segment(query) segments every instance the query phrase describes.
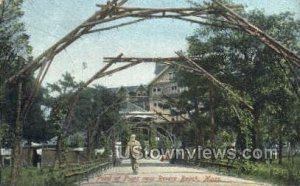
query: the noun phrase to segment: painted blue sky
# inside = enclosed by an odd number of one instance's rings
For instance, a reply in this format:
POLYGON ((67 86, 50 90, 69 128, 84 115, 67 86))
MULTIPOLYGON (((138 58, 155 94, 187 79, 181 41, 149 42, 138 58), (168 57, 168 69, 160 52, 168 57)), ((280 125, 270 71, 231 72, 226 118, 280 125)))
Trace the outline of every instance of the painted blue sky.
MULTIPOLYGON (((121 28, 85 36, 80 39, 58 55, 56 57, 46 77, 45 82, 53 82, 58 80, 64 72, 68 71, 75 77, 77 81, 85 80, 91 76, 104 65, 102 61, 104 56, 116 56, 122 52, 126 56, 149 57, 162 57, 175 56, 174 52, 180 50, 186 50, 187 44, 185 38, 192 34, 197 25, 185 22, 164 19, 162 20, 150 20, 121 28), (83 61, 87 63, 87 68, 83 70, 82 65, 83 61)), ((27 28, 27 32, 30 36, 30 42, 34 49, 32 54, 35 56, 39 55, 76 26, 94 13, 97 9, 96 4, 106 3, 106 0, 26 0, 23 7, 25 14, 23 18, 27 28)), ((95 83, 110 87, 115 87, 123 85, 133 85, 146 84, 154 78, 154 64, 142 64, 97 81, 95 83)), ((240 3, 247 7, 247 10, 258 9, 264 10, 266 14, 273 14, 288 11, 295 13, 296 18, 300 19, 300 0, 233 0, 233 2, 240 3)), ((129 0, 125 5, 132 6, 155 7, 190 7, 186 0, 129 0)))

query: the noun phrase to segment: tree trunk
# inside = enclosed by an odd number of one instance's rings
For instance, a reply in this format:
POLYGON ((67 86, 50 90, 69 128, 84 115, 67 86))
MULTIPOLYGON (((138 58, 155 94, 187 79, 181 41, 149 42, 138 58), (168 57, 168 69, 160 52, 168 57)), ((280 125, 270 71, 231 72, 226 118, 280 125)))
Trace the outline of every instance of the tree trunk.
POLYGON ((196 127, 197 125, 197 130, 195 130, 196 134, 194 135, 198 136, 198 144, 195 145, 199 145, 203 147, 205 143, 203 142, 205 141, 204 138, 204 134, 203 127, 201 123, 202 122, 197 122, 196 127))
POLYGON ((280 130, 279 135, 279 146, 278 159, 278 163, 281 164, 282 164, 282 149, 283 145, 282 136, 282 130, 280 130))
POLYGON ((59 166, 61 159, 61 135, 60 133, 57 137, 56 150, 55 159, 54 168, 57 169, 59 168, 59 166))
POLYGON ((31 151, 31 140, 27 140, 28 146, 27 151, 27 155, 26 159, 27 163, 27 166, 29 166, 33 164, 32 160, 31 151))
POLYGON ((198 105, 199 105, 199 102, 197 98, 195 98, 194 102, 195 104, 195 108, 194 106, 195 111, 194 115, 193 120, 195 123, 196 128, 195 132, 195 136, 197 136, 197 139, 195 140, 197 144, 196 143, 197 147, 199 145, 203 147, 204 145, 204 133, 203 126, 200 120, 199 112, 200 112, 198 105))
MULTIPOLYGON (((6 86, 2 85, 0 87, 0 125, 1 125, 7 121, 7 119, 4 111, 6 106, 5 105, 5 87, 6 86)), ((1 146, 4 144, 0 144, 1 146)))
POLYGON ((251 148, 253 151, 256 147, 257 146, 256 141, 256 134, 257 136, 255 126, 250 126, 252 127, 248 127, 250 128, 251 136, 251 148))
MULTIPOLYGON (((2 126, 2 124, 7 120, 4 117, 4 104, 5 92, 5 88, 3 84, 2 83, 1 81, 0 90, 0 126, 2 126)), ((2 183, 2 159, 1 157, 0 168, 0 186, 2 183)), ((0 145, 4 145, 2 144, 0 144, 0 145)))
POLYGON ((116 166, 117 160, 116 154, 115 141, 115 131, 113 128, 112 133, 112 140, 111 138, 112 146, 112 158, 113 166, 116 166))
POLYGON ((215 122, 213 109, 214 103, 213 90, 213 86, 212 82, 210 82, 209 87, 209 102, 210 118, 211 125, 210 132, 211 132, 210 137, 211 145, 212 147, 215 146, 215 133, 216 127, 215 122))
POLYGON ((92 160, 91 159, 92 145, 92 137, 91 124, 88 125, 87 136, 87 153, 88 161, 92 160))
POLYGON ((21 108, 22 110, 22 90, 23 86, 22 82, 19 82, 18 85, 18 91, 17 108, 15 128, 14 141, 13 146, 12 163, 10 181, 10 186, 17 186, 18 184, 18 178, 20 178, 21 171, 21 167, 22 161, 21 163, 22 155, 21 143, 23 128, 23 122, 21 108))
POLYGON ((150 132, 149 143, 150 149, 158 148, 157 147, 157 143, 156 139, 157 135, 157 129, 153 126, 150 127, 150 132))
POLYGON ((261 114, 257 113, 255 114, 254 115, 254 122, 255 138, 255 144, 254 148, 262 148, 262 144, 261 133, 259 122, 259 119, 260 115, 261 114))
POLYGON ((64 138, 64 134, 59 134, 57 140, 56 148, 56 152, 55 163, 54 168, 60 168, 64 167, 66 159, 65 156, 64 138))
MULTIPOLYGON (((246 149, 247 145, 246 139, 245 137, 245 133, 244 135, 240 127, 240 122, 239 124, 238 131, 237 131, 236 146, 236 150, 238 151, 242 151, 246 149)), ((241 155, 239 154, 238 154, 239 156, 241 155)))
POLYGON ((1 157, 0 170, 0 185, 2 185, 2 168, 3 170, 2 165, 2 159, 1 157))

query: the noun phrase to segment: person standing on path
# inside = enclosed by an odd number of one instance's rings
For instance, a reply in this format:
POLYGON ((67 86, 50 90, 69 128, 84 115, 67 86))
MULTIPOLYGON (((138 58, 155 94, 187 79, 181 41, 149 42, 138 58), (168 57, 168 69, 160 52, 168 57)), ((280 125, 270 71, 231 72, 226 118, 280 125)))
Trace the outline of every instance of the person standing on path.
POLYGON ((127 147, 126 152, 130 154, 129 155, 131 162, 132 169, 134 174, 138 174, 139 163, 138 162, 138 158, 140 158, 141 152, 141 146, 140 142, 136 140, 136 135, 134 134, 132 134, 128 143, 127 142, 127 147))

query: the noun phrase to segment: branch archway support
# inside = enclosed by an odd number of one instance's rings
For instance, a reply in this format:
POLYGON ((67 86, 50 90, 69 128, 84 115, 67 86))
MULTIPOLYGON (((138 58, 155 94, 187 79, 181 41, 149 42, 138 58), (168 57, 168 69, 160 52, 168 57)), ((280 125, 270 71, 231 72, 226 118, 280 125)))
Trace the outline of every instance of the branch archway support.
MULTIPOLYGON (((10 83, 21 77, 21 76, 33 74, 39 68, 46 73, 49 67, 45 68, 44 67, 53 60, 55 56, 70 45, 75 41, 84 35, 105 30, 108 30, 154 18, 168 18, 186 21, 199 24, 240 30, 258 39, 267 46, 269 47, 288 61, 300 67, 300 57, 296 55, 293 51, 284 46, 278 41, 270 36, 254 25, 250 23, 245 19, 236 13, 233 9, 237 9, 240 7, 234 6, 226 6, 216 0, 212 0, 213 3, 210 4, 192 8, 152 8, 130 7, 122 7, 128 0, 113 0, 104 5, 98 5, 101 9, 95 13, 85 21, 74 29, 27 65, 13 76, 6 80, 6 83, 10 83), (118 25, 104 28, 95 28, 95 27, 108 22, 112 22, 116 20, 124 19, 125 18, 133 18, 137 19, 133 21, 132 20, 118 25), (208 18, 212 15, 217 17, 212 20, 208 18)), ((42 75, 38 82, 41 83, 43 79, 44 75, 42 75)))

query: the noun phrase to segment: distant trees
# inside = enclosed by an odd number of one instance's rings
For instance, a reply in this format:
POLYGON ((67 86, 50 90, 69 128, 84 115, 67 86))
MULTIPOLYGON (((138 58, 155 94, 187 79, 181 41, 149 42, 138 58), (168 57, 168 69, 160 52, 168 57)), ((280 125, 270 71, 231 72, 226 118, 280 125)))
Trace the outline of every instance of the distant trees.
MULTIPOLYGON (((66 72, 63 76, 62 79, 57 82, 47 85, 48 92, 47 99, 49 110, 49 122, 53 124, 56 130, 55 134, 59 137, 63 132, 74 137, 74 138, 80 134, 84 134, 84 143, 87 147, 88 153, 88 157, 92 158, 93 150, 101 145, 101 146, 105 145, 100 143, 102 136, 108 129, 120 120, 118 112, 119 104, 120 100, 109 90, 102 86, 88 87, 82 91, 80 93, 74 109, 74 113, 69 126, 65 126, 66 118, 73 100, 70 99, 73 94, 81 84, 76 82, 70 73, 66 72)), ((72 147, 76 144, 70 143, 72 147)))
MULTIPOLYGON (((300 71, 258 40, 242 32, 235 30, 229 30, 225 28, 210 28, 202 26, 193 33, 195 34, 187 38, 189 46, 188 51, 189 56, 196 56, 202 58, 198 64, 208 71, 248 101, 254 109, 251 112, 235 102, 219 88, 211 83, 206 78, 193 75, 187 72, 181 71, 177 77, 180 83, 189 87, 189 90, 183 93, 181 100, 183 109, 192 111, 191 118, 196 139, 194 140, 195 144, 206 145, 214 143, 214 139, 220 139, 215 143, 222 143, 221 135, 216 135, 225 131, 235 137, 237 147, 242 148, 248 147, 252 149, 266 147, 271 144, 275 144, 279 145, 279 164, 281 161, 282 147, 285 142, 299 143, 299 130, 300 122, 295 120, 299 116, 294 112, 299 109, 299 83, 300 71)), ((284 13, 277 15, 266 16, 261 11, 254 11, 249 13, 241 12, 247 19, 272 36, 280 41, 289 48, 300 54, 299 39, 300 20, 294 20, 290 13, 284 13)))

